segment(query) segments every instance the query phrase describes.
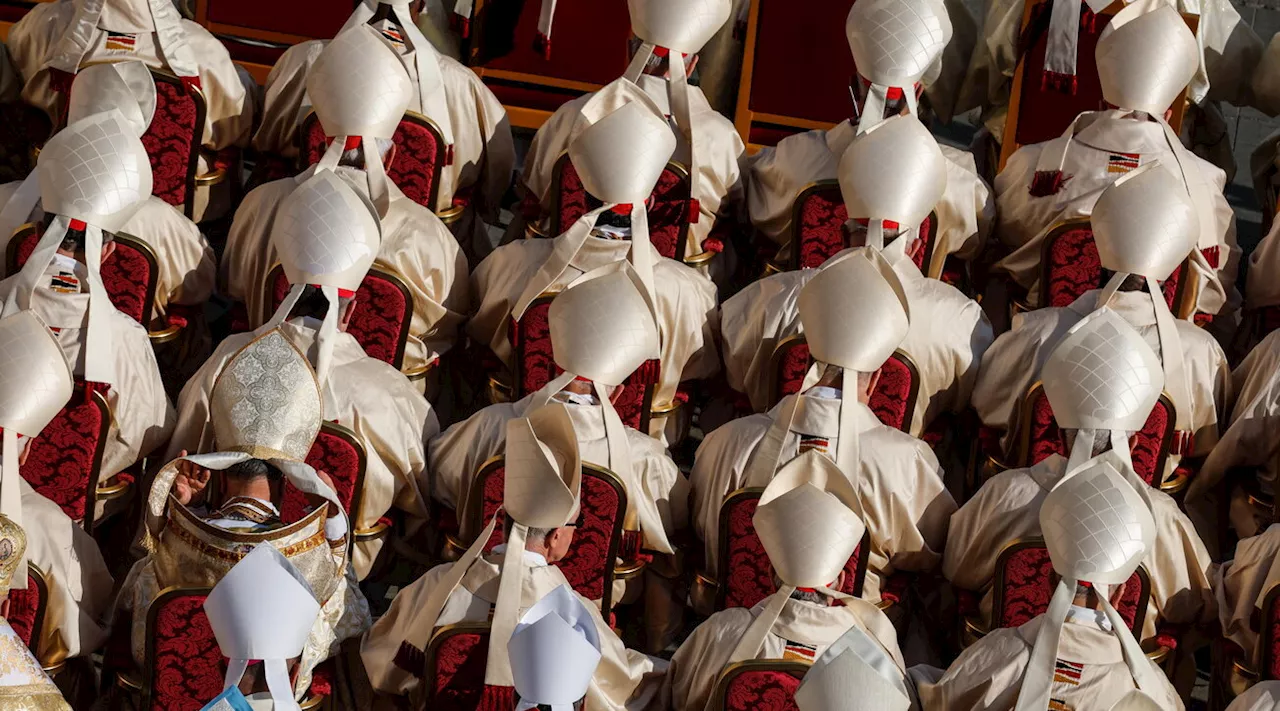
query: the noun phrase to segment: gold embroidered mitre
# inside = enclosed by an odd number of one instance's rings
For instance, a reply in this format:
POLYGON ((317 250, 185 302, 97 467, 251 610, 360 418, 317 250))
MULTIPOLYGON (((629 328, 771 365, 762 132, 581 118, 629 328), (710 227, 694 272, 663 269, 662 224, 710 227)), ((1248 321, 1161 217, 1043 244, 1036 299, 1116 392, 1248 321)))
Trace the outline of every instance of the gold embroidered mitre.
POLYGON ((256 458, 304 461, 319 431, 322 420, 322 401, 315 375, 304 355, 276 329, 262 335, 233 355, 215 382, 210 399, 210 410, 217 446, 220 451, 244 453, 256 458))

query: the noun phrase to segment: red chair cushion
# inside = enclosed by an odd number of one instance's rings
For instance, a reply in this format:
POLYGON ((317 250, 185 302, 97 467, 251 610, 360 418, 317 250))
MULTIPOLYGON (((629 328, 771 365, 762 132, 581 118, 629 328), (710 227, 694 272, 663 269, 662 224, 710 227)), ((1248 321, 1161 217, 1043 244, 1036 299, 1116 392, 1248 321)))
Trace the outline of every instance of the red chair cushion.
POLYGON ((105 442, 101 437, 104 425, 103 412, 92 399, 86 396, 86 388, 79 381, 72 398, 32 443, 27 459, 20 469, 21 476, 39 493, 54 502, 74 521, 83 521, 88 509, 88 487, 94 465, 105 442))
POLYGON ((1048 36, 1049 2, 1042 2, 1034 9, 1028 37, 1019 45, 1028 46, 1021 90, 1021 101, 1015 139, 1019 145, 1028 145, 1059 137, 1080 112, 1105 109, 1095 58, 1096 43, 1109 17, 1094 15, 1086 5, 1081 7, 1082 13, 1077 50, 1077 72, 1075 93, 1065 92, 1044 80, 1044 67, 1048 36))
MULTIPOLYGON (((355 308, 346 331, 360 344, 367 355, 399 368, 396 357, 401 341, 406 337, 412 322, 412 302, 398 285, 372 272, 365 275, 357 294, 355 308)), ((290 288, 287 278, 282 271, 275 271, 275 280, 272 284, 272 307, 273 311, 281 305, 290 288)))
MULTIPOLYGON (((882 368, 880 380, 868 403, 883 425, 903 430, 906 418, 914 404, 911 402, 912 376, 910 368, 895 355, 889 359, 882 368)), ((781 396, 793 395, 799 392, 808 369, 813 363, 807 343, 800 343, 791 347, 782 357, 778 377, 781 396)))
MULTIPOLYGON (((691 212, 689 182, 668 167, 663 172, 651 195, 647 215, 651 243, 662 256, 673 259, 681 258, 680 237, 689 221, 691 212)), ((558 211, 558 232, 567 231, 576 221, 589 211, 587 193, 573 164, 566 157, 561 168, 559 190, 560 204, 552 207, 558 211)))
MULTIPOLYGON (((361 475, 360 454, 346 440, 330 432, 321 430, 307 456, 306 463, 318 471, 323 471, 331 477, 339 500, 348 516, 355 516, 352 506, 361 475)), ((281 508, 281 520, 285 523, 293 523, 307 516, 309 504, 304 494, 286 480, 281 508)))
POLYGON ((153 683, 151 711, 200 711, 208 700, 218 695, 222 690, 225 671, 225 662, 203 607, 206 594, 171 597, 155 614, 155 654, 151 671, 153 683))
POLYGON ((35 575, 29 575, 27 590, 11 590, 8 597, 9 609, 6 619, 16 634, 35 654, 38 650, 39 636, 36 624, 41 616, 42 608, 47 604, 47 600, 43 598, 35 575))
MULTIPOLYGON (((403 119, 399 124, 393 137, 396 148, 394 159, 387 173, 392 182, 411 200, 431 210, 436 208, 431 202, 437 170, 436 164, 443 161, 444 155, 436 135, 422 125, 403 119)), ((304 126, 304 164, 309 166, 318 163, 328 147, 327 137, 319 121, 313 116, 304 126)))
MULTIPOLYGON (((993 626, 1003 628, 1018 627, 1046 611, 1054 591, 1051 585, 1052 562, 1047 549, 1042 546, 1030 546, 1017 551, 1008 557, 1005 567, 996 571, 995 585, 1000 586, 1003 593, 1003 604, 992 612, 993 626)), ((1136 571, 1127 582, 1126 587, 1117 609, 1122 618, 1132 627, 1137 615, 1141 589, 1140 575, 1136 571)))
POLYGON ((22 102, 0 103, 0 180, 7 182, 25 179, 34 166, 32 149, 48 139, 52 131, 52 125, 47 115, 42 111, 22 102))
POLYGON ((794 238, 799 239, 799 262, 796 268, 817 268, 846 247, 845 224, 849 218, 838 185, 830 189, 811 192, 801 200, 799 224, 793 226, 794 238))
MULTIPOLYGON (((1048 251, 1048 263, 1042 266, 1042 278, 1046 279, 1048 299, 1045 307, 1066 307, 1088 291, 1104 287, 1103 272, 1091 227, 1087 225, 1076 225, 1065 230, 1053 239, 1048 251)), ((1167 304, 1174 309, 1176 295, 1183 267, 1181 265, 1160 285, 1167 304)))
POLYGON ((729 711, 797 711, 799 707, 795 702, 794 697, 801 681, 790 674, 778 671, 746 671, 736 676, 730 681, 726 690, 724 710, 729 711))
MULTIPOLYGON (((1131 455, 1135 472, 1149 484, 1156 485, 1157 467, 1165 434, 1170 425, 1169 413, 1163 402, 1158 402, 1143 427, 1131 440, 1131 455)), ((1034 465, 1054 454, 1067 456, 1068 450, 1064 432, 1058 427, 1048 400, 1041 390, 1032 405, 1030 439, 1030 465, 1034 465)))
POLYGON ((153 180, 153 195, 176 207, 183 208, 187 199, 188 177, 191 168, 192 146, 200 143, 204 126, 197 125, 198 113, 196 101, 184 86, 164 81, 156 81, 157 103, 153 120, 142 140, 152 164, 153 180))

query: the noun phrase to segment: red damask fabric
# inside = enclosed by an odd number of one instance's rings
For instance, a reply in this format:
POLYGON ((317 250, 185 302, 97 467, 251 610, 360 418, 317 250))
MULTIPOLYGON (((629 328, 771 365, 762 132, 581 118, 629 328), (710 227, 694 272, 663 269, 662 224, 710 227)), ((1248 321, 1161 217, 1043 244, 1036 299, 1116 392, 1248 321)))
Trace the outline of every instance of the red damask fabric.
POLYGON ((731 680, 726 690, 724 711, 797 711, 799 707, 795 703, 794 697, 801 680, 787 673, 778 671, 748 671, 738 675, 731 680))
MULTIPOLYGON (((331 477, 339 500, 348 516, 355 516, 352 506, 357 485, 362 474, 359 453, 350 443, 338 436, 322 430, 313 443, 305 462, 318 471, 323 471, 331 477)), ((310 505, 301 491, 286 480, 281 508, 281 520, 286 523, 297 522, 306 516, 310 505)))
POLYGON ((224 659, 203 608, 206 594, 171 597, 156 611, 154 634, 155 638, 155 656, 151 663, 152 690, 150 711, 198 711, 211 699, 221 693, 226 668, 224 659))
MULTIPOLYGON (((994 584, 1004 593, 1000 604, 992 612, 993 626, 1003 628, 1018 627, 1046 611, 1054 591, 1050 581, 1053 568, 1047 548, 1040 546, 1029 546, 1018 550, 1008 557, 1003 568, 997 568, 994 584)), ((1116 611, 1132 627, 1136 618, 1141 591, 1141 581, 1136 571, 1128 582, 1116 611)))
MULTIPOLYGON (((689 182, 668 167, 663 172, 650 198, 647 214, 651 245, 664 257, 675 259, 680 258, 680 236, 689 222, 691 213, 691 191, 689 182)), ((561 170, 559 188, 560 204, 556 206, 559 222, 559 231, 566 231, 580 218, 589 211, 587 193, 571 161, 565 159, 561 170)))
POLYGON ((1048 307, 1066 307, 1086 292, 1100 287, 1102 270, 1091 227, 1087 225, 1081 225, 1065 230, 1055 238, 1046 256, 1047 263, 1042 266, 1044 277, 1047 281, 1048 307))
POLYGON ((20 468, 21 476, 39 493, 54 502, 74 521, 83 521, 88 506, 88 484, 101 448, 106 446, 102 437, 104 413, 91 398, 87 397, 84 384, 79 381, 70 401, 33 441, 27 460, 20 468))
MULTIPOLYGON (((907 418, 914 404, 911 400, 913 378, 910 367, 895 354, 883 366, 880 379, 876 389, 871 395, 868 405, 883 425, 906 431, 907 418)), ((813 362, 807 344, 799 343, 789 348, 781 360, 777 377, 781 397, 798 393, 808 370, 813 362)))
MULTIPOLYGON (((122 242, 116 241, 117 246, 110 257, 103 263, 100 271, 105 289, 114 307, 145 326, 146 295, 153 279, 158 279, 158 274, 152 272, 150 263, 145 255, 122 242)), ((16 268, 21 269, 30 257, 42 236, 42 228, 26 234, 16 247, 16 268)))
POLYGON ((192 145, 199 145, 204 127, 197 125, 198 111, 196 100, 185 87, 164 81, 156 81, 157 103, 153 120, 142 139, 152 165, 153 179, 153 195, 178 208, 183 208, 188 196, 187 178, 191 169, 192 145))
MULTIPOLYGON (((413 301, 394 283, 374 272, 366 274, 357 293, 355 308, 346 331, 361 345, 366 355, 399 368, 396 356, 401 342, 407 336, 412 320, 413 301)), ((278 271, 272 286, 272 307, 273 313, 282 304, 291 286, 282 271, 278 271)))
POLYGON ((387 175, 406 197, 431 210, 435 209, 432 198, 441 160, 441 148, 435 134, 422 125, 402 120, 393 137, 396 148, 395 156, 387 175))
POLYGON ((315 116, 311 116, 309 120, 305 121, 303 128, 303 147, 301 151, 304 165, 310 166, 319 162, 326 150, 328 145, 324 130, 315 116))
POLYGON ((849 219, 838 185, 833 185, 827 189, 814 191, 808 194, 800 206, 800 221, 793 227, 794 239, 798 240, 798 268, 818 268, 828 259, 845 248, 846 244, 844 225, 849 219))
POLYGON ((36 632, 35 625, 47 601, 42 595, 35 575, 29 575, 27 590, 11 590, 8 595, 9 609, 6 619, 16 634, 31 650, 33 654, 38 652, 39 636, 36 632))
MULTIPOLYGON (((1169 413, 1163 403, 1158 402, 1141 430, 1131 438, 1131 456, 1135 471, 1146 483, 1156 485, 1157 469, 1165 436, 1170 426, 1169 413)), ((1068 455, 1065 433, 1058 427, 1048 400, 1040 390, 1032 406, 1030 437, 1030 465, 1037 464, 1053 454, 1068 455)))

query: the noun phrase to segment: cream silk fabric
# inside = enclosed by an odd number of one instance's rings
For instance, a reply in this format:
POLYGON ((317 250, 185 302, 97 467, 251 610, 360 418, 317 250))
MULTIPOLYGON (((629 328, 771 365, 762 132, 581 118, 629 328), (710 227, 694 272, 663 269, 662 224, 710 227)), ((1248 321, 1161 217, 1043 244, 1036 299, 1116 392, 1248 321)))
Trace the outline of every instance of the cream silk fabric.
MULTIPOLYGON (((1011 432, 1016 431, 1022 404, 1029 388, 1040 376, 1041 367, 1067 331, 1095 309, 1098 291, 1089 291, 1067 308, 1042 309, 1017 316, 1010 331, 998 338, 985 355, 973 393, 972 403, 984 425, 1011 432)), ((1221 347, 1208 333, 1187 322, 1179 321, 1177 325, 1183 352, 1183 366, 1190 385, 1191 403, 1173 402, 1180 411, 1189 410, 1196 455, 1207 454, 1217 443, 1220 432, 1217 411, 1231 401, 1232 390, 1229 367, 1221 347)), ((1119 292, 1109 306, 1139 333, 1156 354, 1160 354, 1154 310, 1148 295, 1143 292, 1119 292)), ((1172 454, 1166 463, 1165 478, 1173 472, 1182 457, 1172 454)))
POLYGON ((1223 563, 1214 580, 1214 589, 1216 593, 1218 617, 1225 637, 1240 646, 1253 668, 1257 668, 1261 651, 1258 647, 1258 621, 1263 603, 1272 586, 1280 581, 1280 568, 1274 564, 1280 551, 1280 524, 1273 524, 1257 535, 1239 540, 1233 560, 1223 563))
MULTIPOLYGON (((390 208, 382 221, 383 235, 376 262, 389 266, 406 282, 414 301, 414 312, 402 368, 407 372, 422 368, 449 350, 455 341, 468 307, 466 286, 467 264, 456 239, 430 211, 408 199, 394 185, 390 185, 390 208)), ((269 314, 264 299, 264 285, 272 268, 279 260, 271 240, 271 233, 281 202, 300 184, 293 177, 262 185, 247 195, 236 213, 223 255, 219 280, 223 294, 246 305, 251 322, 258 324, 269 314)), ((340 167, 335 172, 359 194, 368 195, 368 187, 362 170, 340 167)))
MULTIPOLYGON (((352 519, 356 530, 372 528, 393 506, 403 512, 411 529, 424 523, 428 512, 420 483, 427 481, 426 442, 440 430, 434 411, 401 374, 388 365, 367 356, 352 336, 341 332, 335 342, 332 373, 323 386, 324 418, 354 431, 368 454, 360 510, 352 519)), ((230 357, 252 340, 252 334, 237 334, 226 339, 184 387, 178 401, 178 421, 166 457, 172 459, 183 449, 192 454, 216 451, 213 428, 209 421, 209 398, 214 382, 230 357)), ((296 318, 281 325, 281 332, 314 362, 317 322, 296 318)), ((358 579, 367 575, 385 540, 355 541, 351 559, 358 579)))
MULTIPOLYGON (((948 520, 957 506, 943 485, 942 472, 931 450, 923 442, 880 424, 870 409, 856 403, 855 421, 860 440, 860 472, 845 472, 852 482, 861 506, 856 512, 870 532, 871 549, 863 599, 878 602, 882 579, 896 571, 930 571, 938 565, 947 535, 948 520)), ((827 438, 829 457, 837 450, 841 402, 804 395, 786 397, 772 411, 736 420, 710 433, 698 450, 690 481, 693 491, 691 514, 695 530, 705 547, 707 570, 715 572, 717 563, 720 506, 727 496, 743 486, 763 486, 769 482, 748 482, 744 479, 757 448, 777 415, 797 397, 801 400, 781 449, 779 467, 798 455, 800 433, 827 438)))

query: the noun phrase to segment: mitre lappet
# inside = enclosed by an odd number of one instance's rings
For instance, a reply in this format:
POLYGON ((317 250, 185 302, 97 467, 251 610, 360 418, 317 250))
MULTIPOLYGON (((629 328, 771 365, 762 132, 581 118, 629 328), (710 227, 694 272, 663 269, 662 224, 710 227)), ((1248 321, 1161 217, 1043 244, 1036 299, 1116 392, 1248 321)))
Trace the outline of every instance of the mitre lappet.
POLYGON ((376 258, 381 245, 381 227, 374 206, 332 171, 317 171, 307 178, 282 202, 271 232, 271 240, 291 287, 283 302, 257 333, 263 334, 279 327, 287 318, 308 285, 319 287, 330 305, 317 335, 316 377, 323 386, 332 368, 332 355, 339 327, 339 299, 353 297, 376 258))
POLYGON ((795 702, 800 711, 908 711, 911 707, 911 701, 901 674, 893 665, 887 665, 881 655, 867 654, 866 635, 854 627, 823 652, 808 670, 795 694, 795 702))
POLYGON ((882 121, 887 101, 902 98, 906 102, 910 115, 918 115, 916 84, 938 65, 942 54, 952 35, 952 24, 941 0, 861 0, 852 6, 846 21, 846 34, 858 75, 868 87, 867 96, 859 118, 858 133, 864 132, 882 121))
MULTIPOLYGON (((20 457, 25 438, 35 438, 58 414, 72 396, 74 384, 72 372, 54 336, 34 311, 22 311, 0 319, 0 351, 4 358, 3 374, 0 378, 0 426, 3 430, 2 468, 0 472, 0 516, 20 530, 23 521, 20 482, 20 457)), ((14 589, 26 590, 27 570, 24 543, 11 560, 0 561, 0 568, 15 575, 10 583, 14 589), (9 571, 9 563, 17 568, 9 571)))
MULTIPOLYGON (((27 645, 18 635, 7 620, 0 616, 0 656, 5 662, 0 668, 0 708, 22 711, 70 711, 71 707, 66 702, 61 692, 44 670, 27 645)), ((0 514, 0 600, 6 598, 11 589, 25 589, 27 575, 25 561, 27 538, 23 528, 6 516, 0 514)))
POLYGON ((1148 499, 1148 485, 1137 476, 1131 460, 1129 434, 1142 430, 1161 394, 1165 379, 1159 360, 1135 329, 1109 307, 1102 307, 1073 326, 1051 352, 1042 369, 1043 390, 1059 427, 1078 431, 1068 458, 1064 478, 1100 460, 1093 456, 1095 442, 1102 436, 1110 437, 1112 451, 1124 466, 1123 474, 1144 500, 1148 499))
POLYGON ((512 308, 512 318, 518 321, 532 301, 552 286, 572 263, 590 237, 600 215, 610 210, 630 215, 631 226, 629 259, 652 302, 655 298, 653 267, 656 252, 650 244, 646 205, 676 146, 676 139, 661 110, 637 85, 625 79, 618 79, 603 88, 583 105, 572 132, 568 155, 587 192, 604 204, 587 212, 557 238, 551 255, 528 282, 512 308))
POLYGON ((518 623, 508 645, 515 689, 518 697, 516 711, 535 711, 541 707, 553 711, 574 711, 574 704, 585 696, 601 657, 599 634, 589 610, 567 585, 561 585, 533 605, 518 623))
POLYGON ((341 32, 324 47, 306 77, 306 92, 320 124, 331 143, 317 165, 298 176, 299 183, 307 180, 312 174, 336 169, 344 151, 363 146, 369 196, 380 216, 386 214, 390 199, 388 179, 376 139, 392 139, 414 95, 408 74, 399 58, 374 29, 366 24, 357 24, 341 32))
POLYGON ((230 659, 224 679, 224 692, 238 686, 252 660, 260 660, 274 711, 299 711, 288 667, 289 660, 300 656, 321 609, 308 583, 299 571, 274 547, 260 543, 229 571, 210 592, 204 604, 204 609, 223 656, 230 659))
POLYGON ((73 0, 75 9, 72 21, 53 48, 45 62, 44 67, 74 75, 83 70, 81 63, 91 50, 97 29, 123 33, 154 33, 157 47, 169 69, 187 85, 197 88, 201 86, 198 63, 188 41, 177 7, 169 0, 73 0))
MULTIPOLYGON (((412 0, 360 0, 339 33, 377 21, 382 12, 382 7, 386 7, 386 12, 400 29, 417 74, 417 103, 411 98, 407 109, 418 111, 430 119, 439 130, 444 143, 445 165, 452 165, 454 156, 454 142, 451 119, 448 108, 448 100, 440 67, 440 55, 414 22, 411 11, 412 0)), ((453 195, 451 183, 453 179, 451 171, 442 171, 439 178, 442 182, 439 192, 440 196, 453 195)), ((449 205, 436 205, 436 209, 445 208, 449 205)))
MULTIPOLYGON (((139 137, 146 133, 152 120, 156 105, 156 88, 149 69, 140 61, 126 61, 106 64, 97 64, 83 68, 72 83, 67 112, 67 124, 71 125, 97 114, 117 109, 139 137)), ((41 197, 38 165, 26 177, 0 211, 0 245, 6 245, 14 232, 27 222, 41 197)))
POLYGON ((33 302, 48 295, 46 272, 70 230, 83 230, 88 289, 87 326, 77 313, 67 322, 48 323, 52 328, 86 328, 87 334, 84 345, 84 377, 87 381, 115 384, 111 329, 108 321, 114 309, 101 278, 103 232, 117 232, 143 205, 152 192, 151 163, 133 125, 117 109, 72 123, 46 142, 37 162, 43 211, 54 216, 19 274, 4 307, 4 315, 32 308, 33 302))
POLYGON ((842 382, 838 440, 834 460, 849 478, 857 476, 859 469, 857 409, 857 372, 876 372, 890 358, 906 336, 909 328, 909 307, 901 281, 885 258, 873 248, 863 247, 847 251, 829 262, 802 287, 798 299, 799 315, 814 363, 807 372, 798 395, 784 402, 750 461, 744 479, 744 486, 765 486, 776 471, 803 393, 818 383, 828 368, 841 368, 842 382))
POLYGON ((1024 675, 1015 711, 1039 711, 1049 705, 1060 638, 1080 582, 1093 587, 1101 607, 1122 649, 1124 660, 1139 690, 1120 702, 1117 708, 1158 708, 1148 696, 1155 695, 1163 682, 1124 620, 1109 601, 1112 588, 1125 585, 1155 544, 1155 524, 1148 502, 1107 460, 1094 460, 1082 470, 1062 478, 1041 504, 1039 520, 1052 565, 1060 579, 1042 620, 1024 675))
POLYGON ((506 430, 504 495, 503 506, 467 550, 440 580, 424 605, 424 611, 406 637, 406 643, 418 649, 426 649, 445 604, 470 567, 483 553, 485 546, 505 515, 512 521, 503 554, 498 593, 492 616, 485 680, 486 687, 511 687, 515 684, 507 645, 517 627, 527 564, 523 561, 529 529, 553 529, 573 524, 578 518, 580 505, 581 463, 576 433, 564 404, 552 403, 528 412, 526 416, 508 421, 506 430))
POLYGON ((947 184, 946 161, 936 141, 922 122, 908 115, 892 117, 874 126, 854 139, 839 160, 838 177, 842 197, 850 219, 867 224, 867 245, 878 250, 892 249, 896 255, 901 255, 910 239, 905 235, 885 247, 884 229, 900 228, 908 234, 918 233, 919 227, 941 199, 947 184), (891 171, 884 168, 889 165, 895 166, 891 171))

